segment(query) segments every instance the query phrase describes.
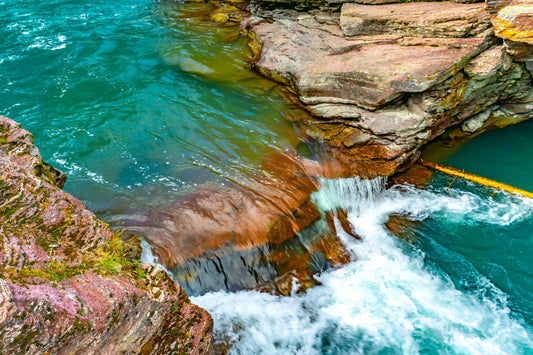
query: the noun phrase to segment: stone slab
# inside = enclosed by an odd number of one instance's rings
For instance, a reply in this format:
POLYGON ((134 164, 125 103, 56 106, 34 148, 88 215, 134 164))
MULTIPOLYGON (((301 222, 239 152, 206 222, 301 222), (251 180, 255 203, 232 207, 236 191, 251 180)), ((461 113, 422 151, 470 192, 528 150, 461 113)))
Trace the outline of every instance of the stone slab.
POLYGON ((490 16, 484 9, 484 4, 462 4, 451 2, 413 2, 415 3, 392 4, 376 6, 347 3, 342 6, 340 18, 340 25, 345 35, 349 37, 364 34, 398 34, 406 36, 439 37, 470 37, 480 35, 490 27, 490 16))

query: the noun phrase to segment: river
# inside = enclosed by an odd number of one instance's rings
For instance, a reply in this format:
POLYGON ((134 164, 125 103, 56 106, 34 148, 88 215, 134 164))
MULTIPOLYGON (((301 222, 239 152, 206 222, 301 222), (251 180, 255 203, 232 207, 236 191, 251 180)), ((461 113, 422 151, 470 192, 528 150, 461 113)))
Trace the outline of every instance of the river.
MULTIPOLYGON (((254 174, 267 154, 301 144, 300 134, 284 119, 290 110, 276 85, 247 71, 246 40, 237 36, 235 28, 215 26, 197 14, 205 13, 205 5, 143 0, 121 1, 98 0, 87 2, 52 0, 47 2, 0 0, 0 114, 16 120, 32 133, 44 159, 65 172, 69 178, 64 189, 77 197, 106 222, 141 233, 148 219, 201 184, 222 185, 254 174)), ((194 292, 193 302, 205 307, 214 317, 217 340, 235 354, 441 354, 533 354, 533 201, 457 180, 448 188, 452 179, 437 173, 425 189, 386 184, 384 180, 322 180, 322 188, 311 196, 323 212, 342 206, 360 241, 340 232, 339 237, 353 261, 342 267, 331 268, 316 275, 319 285, 288 297, 247 290, 236 291, 194 292), (411 220, 399 239, 384 226, 391 215, 411 220)), ((480 135, 443 159, 446 164, 533 191, 531 156, 533 124, 528 122, 480 135)))

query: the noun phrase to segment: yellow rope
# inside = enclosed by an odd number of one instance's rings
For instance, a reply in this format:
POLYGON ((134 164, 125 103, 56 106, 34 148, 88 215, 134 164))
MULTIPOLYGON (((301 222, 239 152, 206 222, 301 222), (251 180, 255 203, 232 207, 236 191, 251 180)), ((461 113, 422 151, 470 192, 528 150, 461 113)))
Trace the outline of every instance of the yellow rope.
POLYGON ((486 178, 472 174, 439 164, 422 160, 420 158, 420 163, 424 166, 456 177, 460 177, 464 179, 497 189, 503 190, 508 192, 522 195, 529 198, 533 198, 533 193, 528 191, 517 188, 507 184, 502 183, 486 178))

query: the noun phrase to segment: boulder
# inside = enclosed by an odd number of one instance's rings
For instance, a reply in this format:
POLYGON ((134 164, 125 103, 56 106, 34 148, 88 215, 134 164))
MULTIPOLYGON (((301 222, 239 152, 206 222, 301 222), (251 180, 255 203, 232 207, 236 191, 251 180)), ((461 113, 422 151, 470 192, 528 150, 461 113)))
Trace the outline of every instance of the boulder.
POLYGON ((498 0, 487 0, 486 6, 491 14, 491 21, 494 27, 496 36, 504 39, 508 53, 517 61, 526 62, 533 61, 533 0, 514 0, 510 1, 498 0))
POLYGON ((206 311, 192 304, 181 287, 173 282, 163 270, 157 267, 139 263, 139 251, 123 241, 78 200, 58 188, 64 183, 64 175, 43 162, 30 134, 13 121, 4 117, 0 118, 0 353, 16 354, 78 353, 83 354, 106 353, 137 353, 142 354, 183 353, 200 354, 210 352, 212 338, 212 319, 206 311))

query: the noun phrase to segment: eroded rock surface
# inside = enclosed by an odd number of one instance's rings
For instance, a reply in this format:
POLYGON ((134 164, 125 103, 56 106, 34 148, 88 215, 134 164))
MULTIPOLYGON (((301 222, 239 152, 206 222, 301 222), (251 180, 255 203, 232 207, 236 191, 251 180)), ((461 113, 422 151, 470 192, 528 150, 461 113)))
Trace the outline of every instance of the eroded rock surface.
POLYGON ((509 46, 494 36, 484 4, 458 4, 450 2, 381 5, 344 4, 339 14, 316 11, 303 13, 292 10, 268 10, 251 6, 253 16, 243 21, 242 27, 253 39, 251 47, 256 53, 255 68, 262 74, 288 86, 315 119, 303 119, 299 122, 310 137, 327 143, 332 149, 332 155, 344 164, 352 175, 390 175, 417 159, 420 147, 441 134, 450 127, 464 123, 463 134, 476 134, 488 127, 515 123, 531 117, 531 96, 533 92, 529 67, 514 60, 509 46))
POLYGON ((154 253, 165 267, 171 268, 201 255, 207 251, 229 248, 239 251, 252 248, 268 243, 279 244, 292 237, 319 217, 319 212, 309 200, 311 193, 320 187, 315 177, 323 175, 321 164, 302 158, 293 152, 285 154, 276 154, 266 159, 262 170, 270 173, 241 179, 238 183, 225 182, 224 186, 204 184, 196 188, 179 201, 160 212, 152 214, 146 223, 132 228, 144 235, 152 246, 154 253))
POLYGON ((340 26, 345 36, 350 37, 368 34, 391 34, 403 36, 438 37, 473 37, 482 35, 490 26, 490 16, 484 9, 484 4, 461 4, 446 2, 415 2, 403 4, 399 6, 395 4, 378 6, 347 3, 342 6, 340 17, 340 26))
POLYGON ((191 304, 185 292, 160 269, 150 265, 138 263, 138 251, 126 244, 78 200, 58 188, 65 182, 64 175, 43 162, 30 134, 13 121, 4 117, 0 118, 0 352, 12 354, 40 354, 61 353, 95 354, 136 353, 142 354, 163 353, 187 353, 196 354, 209 353, 211 346, 212 319, 206 311, 191 304))

